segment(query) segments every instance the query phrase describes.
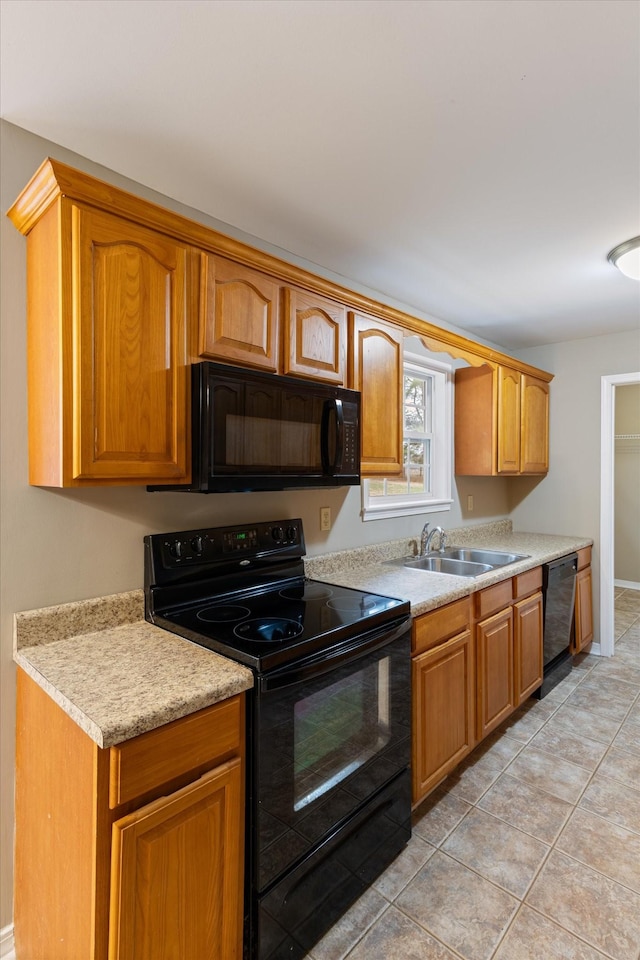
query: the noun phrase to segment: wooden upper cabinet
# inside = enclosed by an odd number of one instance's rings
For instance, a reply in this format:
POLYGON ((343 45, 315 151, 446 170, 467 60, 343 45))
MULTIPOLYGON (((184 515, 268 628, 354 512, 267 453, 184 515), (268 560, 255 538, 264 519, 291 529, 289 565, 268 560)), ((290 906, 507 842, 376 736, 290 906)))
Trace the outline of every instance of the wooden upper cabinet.
POLYGON ((386 476, 401 472, 403 465, 403 340, 402 331, 365 314, 349 312, 349 387, 361 392, 361 467, 363 476, 386 476))
POLYGON ((73 480, 155 480, 179 480, 187 476, 186 454, 187 394, 186 360, 187 354, 187 248, 168 238, 108 214, 74 205, 71 210, 73 384, 73 480))
POLYGON ((346 348, 347 334, 346 307, 340 303, 310 292, 286 286, 284 302, 283 373, 310 378, 340 385, 346 383, 346 348))
POLYGON ((159 233, 113 215, 59 197, 29 231, 27 242, 28 322, 28 378, 30 483, 58 487, 99 484, 185 482, 189 480, 187 336, 197 294, 190 282, 190 248, 159 233))
POLYGON ((520 373, 504 366, 499 366, 497 370, 496 382, 497 390, 497 472, 504 475, 509 474, 517 474, 520 470, 520 373))
POLYGON ((530 474, 547 474, 549 466, 549 386, 547 382, 526 374, 521 374, 521 406, 520 415, 521 419, 520 440, 520 472, 530 474))
POLYGON ((455 409, 455 471, 457 475, 500 475, 545 474, 548 470, 549 414, 549 383, 504 365, 493 366, 486 364, 480 367, 467 367, 456 370, 455 409))
POLYGON ((201 253, 201 312, 199 328, 199 353, 201 357, 262 369, 269 372, 276 372, 278 368, 280 285, 276 279, 218 256, 201 253))

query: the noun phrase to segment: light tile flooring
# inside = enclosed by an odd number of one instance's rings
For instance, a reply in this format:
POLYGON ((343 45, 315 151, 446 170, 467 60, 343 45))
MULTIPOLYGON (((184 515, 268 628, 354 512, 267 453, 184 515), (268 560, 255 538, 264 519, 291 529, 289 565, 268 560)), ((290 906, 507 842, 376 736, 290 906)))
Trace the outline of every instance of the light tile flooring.
POLYGON ((640 959, 640 591, 616 590, 616 646, 614 658, 577 657, 572 674, 541 701, 529 700, 415 811, 412 838, 405 851, 310 953, 307 960, 625 960, 640 959))

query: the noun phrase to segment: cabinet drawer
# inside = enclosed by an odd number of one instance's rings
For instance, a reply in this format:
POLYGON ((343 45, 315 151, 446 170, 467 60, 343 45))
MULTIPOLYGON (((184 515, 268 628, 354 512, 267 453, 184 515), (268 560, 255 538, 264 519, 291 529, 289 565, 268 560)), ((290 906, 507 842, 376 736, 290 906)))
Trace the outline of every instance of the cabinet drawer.
POLYGON ((577 569, 581 570, 590 565, 591 563, 591 553, 592 549, 590 546, 581 549, 577 551, 578 561, 577 569))
POLYGON ((512 598, 512 584, 511 577, 484 589, 475 594, 475 613, 477 619, 481 619, 511 604, 512 598))
POLYGON ((513 599, 517 600, 537 591, 542 587, 542 567, 537 567, 522 574, 517 575, 513 577, 513 599))
POLYGON ((241 751, 241 735, 243 728, 243 696, 237 696, 168 724, 126 742, 110 749, 110 771, 109 804, 112 808, 143 795, 181 776, 208 766, 241 751))
POLYGON ((433 647, 456 634, 468 629, 471 617, 471 600, 468 596, 415 619, 412 636, 412 653, 417 654, 433 647))

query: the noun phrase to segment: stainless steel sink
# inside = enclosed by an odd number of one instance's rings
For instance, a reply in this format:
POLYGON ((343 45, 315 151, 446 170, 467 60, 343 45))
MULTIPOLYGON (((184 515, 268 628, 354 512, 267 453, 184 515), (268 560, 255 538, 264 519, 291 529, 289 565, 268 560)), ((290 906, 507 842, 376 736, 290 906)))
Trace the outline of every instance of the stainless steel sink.
POLYGON ((444 555, 430 555, 424 557, 405 560, 404 566, 409 568, 460 576, 473 577, 478 576, 491 570, 491 565, 485 563, 470 561, 460 558, 455 558, 444 555))
POLYGON ((419 571, 426 571, 466 577, 476 577, 493 569, 490 565, 448 557, 435 552, 423 557, 404 557, 386 561, 384 563, 403 567, 419 571))
POLYGON ((385 563, 420 571, 426 571, 466 577, 476 577, 495 569, 528 557, 527 555, 480 549, 456 547, 450 547, 442 551, 432 551, 422 557, 404 557, 386 561, 385 563))
POLYGON ((526 555, 483 549, 468 548, 456 547, 449 547, 439 554, 440 556, 458 560, 484 564, 488 564, 492 568, 503 566, 526 558, 530 555, 526 555))

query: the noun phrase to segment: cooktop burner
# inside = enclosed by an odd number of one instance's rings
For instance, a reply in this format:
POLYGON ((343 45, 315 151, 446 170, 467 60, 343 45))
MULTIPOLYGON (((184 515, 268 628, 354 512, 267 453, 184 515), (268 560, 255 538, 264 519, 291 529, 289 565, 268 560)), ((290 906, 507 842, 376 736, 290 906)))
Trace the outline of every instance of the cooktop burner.
POLYGON ((302 600, 306 601, 329 598, 333 594, 333 590, 330 585, 317 581, 304 581, 303 583, 280 591, 280 595, 285 599, 302 600))
POLYGON ((210 623, 219 623, 234 622, 241 620, 250 615, 250 611, 248 607, 229 604, 218 604, 202 609, 197 612, 198 619, 210 623))
POLYGON ((248 620, 234 628, 234 634, 239 638, 262 642, 277 642, 299 636, 303 631, 303 627, 295 621, 277 617, 248 620))

